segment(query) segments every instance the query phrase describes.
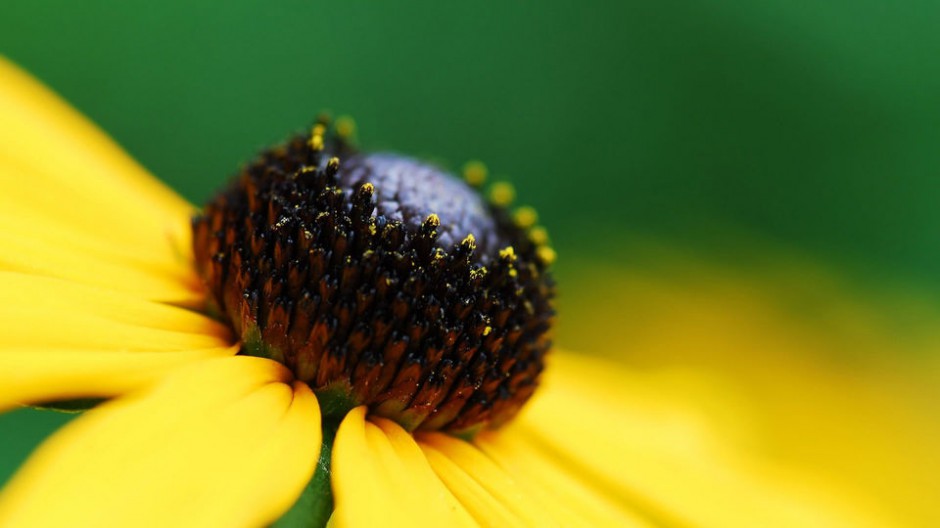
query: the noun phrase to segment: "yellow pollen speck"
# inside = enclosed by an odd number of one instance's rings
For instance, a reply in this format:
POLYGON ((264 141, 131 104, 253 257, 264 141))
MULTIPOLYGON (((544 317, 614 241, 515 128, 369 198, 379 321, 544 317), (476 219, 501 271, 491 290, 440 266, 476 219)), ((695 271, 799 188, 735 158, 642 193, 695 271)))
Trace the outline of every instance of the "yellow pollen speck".
POLYGON ((500 258, 509 260, 511 262, 515 261, 516 257, 515 252, 513 246, 508 246, 500 250, 499 253, 500 258))
POLYGON ((375 188, 373 184, 369 182, 368 182, 362 185, 363 192, 364 191, 368 193, 374 193, 375 188))
POLYGON ((425 223, 430 225, 433 227, 438 227, 440 224, 440 220, 438 215, 433 213, 426 218, 425 223))
POLYGON ((312 127, 311 136, 323 136, 326 130, 326 128, 323 124, 319 123, 317 124, 316 124, 312 127))
POLYGON ((324 149, 324 144, 322 135, 314 135, 310 137, 309 143, 310 147, 315 151, 320 151, 324 149))
POLYGON ((476 242, 475 237, 472 233, 469 233, 462 242, 463 245, 467 245, 473 248, 477 247, 476 246, 476 242))
POLYGON ((466 182, 472 186, 477 187, 481 186, 486 180, 488 173, 487 167, 482 162, 475 160, 466 163, 463 168, 462 174, 466 182))
POLYGON ((515 189, 509 182, 496 182, 491 186, 489 193, 490 200, 494 205, 502 207, 510 205, 515 198, 515 189))
POLYGON ((515 224, 521 228, 526 229, 533 226, 537 222, 538 218, 537 212, 532 207, 526 206, 522 206, 515 210, 513 217, 515 224))
POLYGON ((528 233, 529 238, 534 244, 538 246, 542 246, 548 243, 549 239, 547 230, 541 226, 534 226, 528 233))
POLYGON ((483 336, 488 336, 492 331, 493 330, 491 326, 487 325, 484 329, 482 333, 483 336))
POLYGON ((339 168, 340 161, 338 157, 331 157, 328 162, 328 166, 331 170, 335 170, 339 168))
POLYGON ((470 278, 473 279, 482 278, 486 276, 488 272, 488 270, 484 265, 479 268, 470 270, 470 278))
POLYGON ((377 231, 377 227, 374 223, 370 223, 369 228, 370 234, 375 235, 376 235, 377 231))
POLYGON ((555 261, 557 257, 557 253, 550 247, 546 246, 542 246, 536 249, 537 256, 547 265, 551 264, 555 261))
POLYGON ((344 138, 351 138, 355 133, 356 128, 355 121, 349 116, 341 116, 336 120, 335 127, 337 135, 344 138))

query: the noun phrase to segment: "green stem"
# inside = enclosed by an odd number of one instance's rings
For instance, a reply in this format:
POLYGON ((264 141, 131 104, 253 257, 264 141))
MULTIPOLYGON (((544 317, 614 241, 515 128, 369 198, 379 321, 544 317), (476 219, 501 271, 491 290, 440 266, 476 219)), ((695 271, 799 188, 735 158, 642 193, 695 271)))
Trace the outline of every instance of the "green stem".
POLYGON ((334 505, 331 487, 331 458, 334 441, 340 424, 345 415, 355 406, 354 400, 348 395, 348 391, 333 387, 332 390, 318 391, 317 395, 322 413, 322 444, 316 471, 296 503, 277 521, 272 526, 276 528, 325 528, 332 514, 334 505))
POLYGON ((272 526, 278 528, 321 528, 325 527, 333 511, 333 499, 331 489, 331 457, 333 444, 338 426, 338 422, 329 423, 324 419, 322 445, 316 471, 296 503, 278 520, 272 526))

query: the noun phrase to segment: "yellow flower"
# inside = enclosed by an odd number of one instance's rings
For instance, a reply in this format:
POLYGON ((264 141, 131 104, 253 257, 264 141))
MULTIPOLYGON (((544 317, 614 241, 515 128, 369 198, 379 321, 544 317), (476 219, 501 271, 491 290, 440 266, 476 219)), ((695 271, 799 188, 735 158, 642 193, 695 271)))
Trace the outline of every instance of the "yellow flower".
MULTIPOLYGON (((0 494, 0 526, 262 526, 276 521, 295 503, 316 471, 324 439, 317 397, 282 365, 268 359, 236 355, 240 347, 227 327, 198 311, 207 296, 194 269, 190 228, 194 208, 154 179, 95 128, 46 89, 7 62, 0 62, 0 291, 0 408, 81 398, 110 399, 69 424, 42 445, 0 494)), ((352 410, 342 421, 331 448, 329 481, 335 501, 331 522, 338 526, 810 526, 879 524, 871 512, 804 478, 726 446, 693 406, 667 398, 671 387, 698 383, 695 375, 638 375, 606 360, 555 351, 536 397, 511 424, 466 441, 440 433, 409 433, 391 420, 367 416, 364 406, 352 410)))

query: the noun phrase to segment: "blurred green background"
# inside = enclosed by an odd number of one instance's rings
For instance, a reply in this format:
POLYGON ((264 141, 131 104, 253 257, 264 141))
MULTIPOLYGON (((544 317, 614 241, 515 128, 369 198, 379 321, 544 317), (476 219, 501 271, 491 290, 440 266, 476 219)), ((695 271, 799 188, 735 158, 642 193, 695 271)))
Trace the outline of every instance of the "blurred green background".
MULTIPOLYGON (((837 0, 828 2, 667 0, 659 2, 608 1, 372 2, 129 2, 7 1, 0 10, 0 51, 24 66, 98 123, 142 163, 194 202, 200 203, 256 151, 306 127, 320 110, 355 116, 364 148, 391 149, 435 159, 454 168, 474 157, 514 183, 523 202, 536 206, 560 253, 559 276, 577 276, 577 259, 617 260, 630 257, 622 241, 628 235, 669 240, 728 258, 745 258, 757 239, 814 255, 864 282, 907 283, 933 297, 940 291, 940 142, 940 3, 927 0, 888 3, 869 0, 837 0)), ((34 410, 0 415, 0 482, 63 416, 34 410)))

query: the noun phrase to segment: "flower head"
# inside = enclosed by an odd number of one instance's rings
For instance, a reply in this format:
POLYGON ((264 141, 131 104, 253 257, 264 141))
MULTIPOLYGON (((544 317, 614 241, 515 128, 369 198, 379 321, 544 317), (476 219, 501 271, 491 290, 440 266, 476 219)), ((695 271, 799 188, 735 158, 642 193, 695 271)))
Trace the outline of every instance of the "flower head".
MULTIPOLYGON (((200 213, 144 171, 104 135, 27 75, 3 60, 0 69, 0 231, 0 408, 83 398, 108 398, 47 440, 0 494, 0 525, 157 526, 265 526, 283 519, 303 525, 370 526, 650 526, 654 525, 789 526, 867 520, 831 503, 793 493, 760 465, 725 447, 683 407, 659 402, 663 384, 610 362, 558 351, 545 358, 552 289, 544 270, 553 255, 532 210, 504 211, 513 193, 507 185, 493 185, 489 207, 466 195, 455 204, 446 201, 466 191, 424 164, 397 157, 351 154, 337 165, 324 132, 271 152, 200 213), (499 429, 480 432, 470 441, 446 433, 509 420, 537 381, 542 386, 527 406, 499 429), (326 388, 341 381, 355 408, 333 407, 326 388), (385 345, 409 337, 398 356, 375 343, 386 321, 385 345), (404 182, 406 174, 421 173, 440 193, 404 182), (459 409, 447 407, 466 379, 472 380, 459 409), (400 376, 416 364, 408 394, 387 391, 406 385, 400 376), (492 355, 475 372, 468 350, 492 355), (458 365, 477 377, 463 378, 447 370, 458 365), (451 382, 449 391, 421 391, 451 382), (410 433, 402 424, 435 430, 410 433), (395 376, 383 375, 383 365, 395 366, 395 376)), ((486 172, 471 164, 467 179, 479 185, 486 172)))
POLYGON ((273 359, 289 367, 296 377, 323 395, 349 406, 368 405, 372 414, 391 418, 408 429, 444 429, 461 434, 504 423, 513 417, 535 389, 550 344, 548 332, 552 316, 553 282, 537 245, 501 204, 486 204, 472 188, 438 168, 396 154, 356 154, 340 134, 329 136, 325 119, 314 126, 310 137, 298 136, 286 144, 264 153, 194 219, 194 255, 214 302, 241 338, 245 353, 273 359))

